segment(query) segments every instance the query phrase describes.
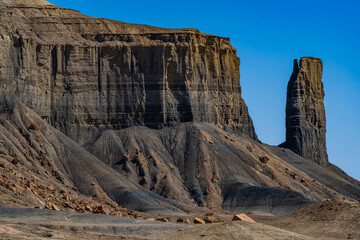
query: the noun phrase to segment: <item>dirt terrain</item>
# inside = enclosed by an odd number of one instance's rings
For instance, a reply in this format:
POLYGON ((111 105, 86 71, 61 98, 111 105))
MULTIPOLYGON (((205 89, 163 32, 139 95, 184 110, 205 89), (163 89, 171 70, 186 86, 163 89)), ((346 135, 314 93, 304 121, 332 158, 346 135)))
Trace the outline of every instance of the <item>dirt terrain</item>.
POLYGON ((352 239, 360 239, 360 203, 358 202, 337 199, 320 202, 304 208, 288 216, 283 217, 265 216, 252 213, 247 214, 257 222, 233 221, 231 212, 215 213, 216 223, 194 224, 194 215, 180 216, 173 215, 166 217, 172 222, 165 222, 155 214, 148 214, 144 217, 150 220, 119 217, 99 214, 77 213, 70 211, 56 211, 37 209, 7 208, 0 208, 0 239, 242 239, 246 240, 251 239, 255 240, 272 239, 329 239, 333 240, 352 239), (176 223, 179 218, 192 220, 187 223, 176 223))
POLYGON ((360 182, 352 178, 328 161, 326 146, 326 127, 321 59, 306 56, 294 62, 294 71, 289 81, 286 113, 287 141, 279 146, 270 146, 258 140, 246 103, 241 95, 239 60, 229 38, 202 33, 195 29, 169 29, 125 23, 82 15, 78 11, 55 6, 45 0, 0 0, 0 239, 309 239, 313 238, 334 239, 359 239, 359 216, 360 182), (232 221, 234 214, 244 213, 256 222, 232 221))
POLYGON ((257 239, 270 239, 277 240, 286 239, 305 240, 313 238, 258 223, 238 222, 228 222, 198 225, 194 224, 166 223, 158 221, 150 221, 110 216, 91 214, 82 214, 52 211, 48 210, 9 208, 0 208, 0 227, 1 239, 107 239, 193 239, 242 239, 246 240, 257 239))
POLYGON ((360 202, 335 199, 337 200, 329 200, 322 202, 320 202, 304 208, 286 217, 281 218, 274 221, 268 222, 268 224, 284 229, 321 239, 360 239, 360 202))

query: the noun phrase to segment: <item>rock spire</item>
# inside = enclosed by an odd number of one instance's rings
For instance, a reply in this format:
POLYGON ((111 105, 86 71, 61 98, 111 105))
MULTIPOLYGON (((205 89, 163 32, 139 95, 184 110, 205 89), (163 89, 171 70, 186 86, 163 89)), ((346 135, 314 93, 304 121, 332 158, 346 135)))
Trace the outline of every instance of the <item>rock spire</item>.
POLYGON ((282 146, 286 147, 305 158, 310 159, 322 166, 328 165, 328 158, 326 144, 326 123, 325 110, 323 100, 325 95, 322 80, 322 63, 321 59, 310 57, 301 57, 300 64, 296 58, 294 62, 293 72, 289 81, 287 91, 286 116, 286 141, 282 146))

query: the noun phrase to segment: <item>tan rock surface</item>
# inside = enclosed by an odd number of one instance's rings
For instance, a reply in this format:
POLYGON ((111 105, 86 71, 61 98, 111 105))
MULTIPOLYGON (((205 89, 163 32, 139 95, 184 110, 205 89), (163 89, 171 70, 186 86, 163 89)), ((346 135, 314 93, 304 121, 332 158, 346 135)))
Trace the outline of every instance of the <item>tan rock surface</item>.
POLYGON ((243 221, 255 223, 255 221, 251 218, 245 214, 237 214, 233 216, 232 221, 243 221))
POLYGON ((194 219, 194 223, 197 224, 205 224, 205 221, 202 219, 198 217, 195 217, 194 219))

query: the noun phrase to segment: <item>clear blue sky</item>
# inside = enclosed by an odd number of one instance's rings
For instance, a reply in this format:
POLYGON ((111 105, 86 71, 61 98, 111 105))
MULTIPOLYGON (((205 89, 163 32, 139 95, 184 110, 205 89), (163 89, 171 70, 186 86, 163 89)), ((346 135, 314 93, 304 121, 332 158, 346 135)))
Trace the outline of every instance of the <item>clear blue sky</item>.
POLYGON ((246 0, 198 1, 194 0, 172 1, 161 1, 77 0, 49 0, 53 4, 78 10, 82 13, 87 15, 108 18, 131 23, 145 24, 163 27, 174 28, 194 27, 203 32, 223 36, 230 37, 232 44, 237 48, 241 63, 240 67, 243 96, 247 104, 258 135, 261 141, 274 145, 280 144, 285 138, 285 104, 287 83, 291 74, 293 59, 305 56, 312 56, 322 58, 324 67, 323 81, 325 88, 325 102, 327 121, 327 141, 329 160, 340 167, 353 177, 360 180, 360 60, 360 0, 304 0, 300 1, 278 0, 246 0))

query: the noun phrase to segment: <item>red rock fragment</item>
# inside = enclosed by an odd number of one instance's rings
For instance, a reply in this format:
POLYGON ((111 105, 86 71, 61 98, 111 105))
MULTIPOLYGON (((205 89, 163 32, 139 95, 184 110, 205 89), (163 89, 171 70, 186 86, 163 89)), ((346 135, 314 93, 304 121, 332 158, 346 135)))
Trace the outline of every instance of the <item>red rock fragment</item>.
POLYGON ((157 217, 156 220, 159 221, 163 222, 167 222, 170 221, 166 218, 161 217, 157 217))
POLYGON ((86 204, 85 209, 86 211, 93 212, 94 210, 91 206, 87 205, 86 204))
MULTIPOLYGON (((113 211, 109 214, 116 216, 123 217, 123 214, 119 211, 113 211)), ((147 219, 146 218, 146 220, 147 220, 147 219)))
POLYGON ((62 205, 66 208, 75 209, 76 207, 76 205, 70 202, 66 202, 62 205))
POLYGON ((103 205, 101 205, 97 206, 94 210, 93 213, 100 214, 104 214, 109 215, 110 213, 110 211, 106 209, 103 205))

